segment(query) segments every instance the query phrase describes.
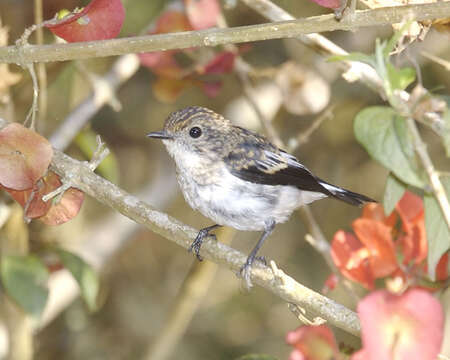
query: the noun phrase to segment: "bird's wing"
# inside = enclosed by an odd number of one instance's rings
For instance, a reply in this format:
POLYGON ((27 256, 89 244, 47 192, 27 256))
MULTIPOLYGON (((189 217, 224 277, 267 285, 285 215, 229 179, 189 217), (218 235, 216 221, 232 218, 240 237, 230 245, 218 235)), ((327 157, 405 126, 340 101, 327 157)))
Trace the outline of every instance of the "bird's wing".
POLYGON ((229 171, 240 179, 255 183, 270 185, 289 185, 294 186, 302 190, 319 192, 331 196, 333 195, 327 188, 323 186, 321 180, 316 177, 293 156, 285 152, 266 142, 261 138, 255 136, 253 137, 247 137, 245 142, 241 142, 235 145, 224 159, 224 161, 229 171))

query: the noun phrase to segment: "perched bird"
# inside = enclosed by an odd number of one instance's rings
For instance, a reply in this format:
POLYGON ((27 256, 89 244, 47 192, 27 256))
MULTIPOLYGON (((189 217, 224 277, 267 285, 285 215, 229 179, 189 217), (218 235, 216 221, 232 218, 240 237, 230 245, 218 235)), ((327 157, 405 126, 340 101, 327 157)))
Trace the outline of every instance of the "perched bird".
POLYGON ((211 110, 201 107, 192 106, 172 113, 166 120, 163 130, 149 133, 148 137, 161 139, 176 164, 177 179, 187 202, 194 209, 217 223, 201 230, 189 248, 201 260, 199 253, 203 241, 215 227, 225 225, 241 230, 264 232, 241 269, 241 275, 249 288, 251 286, 250 276, 252 264, 260 247, 273 230, 276 224, 285 222, 296 208, 322 198, 332 197, 353 205, 361 205, 366 202, 374 202, 370 198, 328 183, 315 176, 292 155, 276 147, 264 137, 241 127, 233 125, 229 120, 211 110))

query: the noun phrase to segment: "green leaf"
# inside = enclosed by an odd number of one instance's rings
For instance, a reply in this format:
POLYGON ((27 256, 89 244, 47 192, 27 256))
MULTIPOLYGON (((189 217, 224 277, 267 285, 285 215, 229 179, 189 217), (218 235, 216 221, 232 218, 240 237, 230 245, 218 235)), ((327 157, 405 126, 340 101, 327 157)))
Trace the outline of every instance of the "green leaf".
POLYGON ((58 255, 65 268, 69 270, 79 285, 81 293, 90 311, 95 311, 97 308, 97 297, 99 289, 99 280, 97 274, 90 265, 89 265, 80 257, 72 253, 62 249, 55 249, 58 255))
MULTIPOLYGON (((450 231, 444 218, 440 207, 435 197, 430 194, 424 197, 425 219, 425 225, 428 243, 428 255, 427 259, 428 263, 428 272, 431 279, 435 281, 435 273, 436 267, 440 259, 450 248, 450 231)), ((442 178, 443 185, 447 194, 447 198, 450 198, 450 179, 446 178, 442 178)))
POLYGON ((6 255, 2 257, 1 266, 1 276, 2 282, 7 293, 12 299, 28 313, 37 318, 40 316, 46 304, 48 296, 48 290, 45 285, 48 279, 48 271, 44 264, 36 256, 20 256, 6 255))
POLYGON ((391 173, 390 172, 387 178, 384 195, 383 202, 384 211, 386 215, 390 215, 395 208, 397 203, 402 197, 406 189, 406 185, 391 173))
POLYGON ((395 67, 390 63, 386 63, 387 67, 388 78, 392 89, 404 90, 408 86, 415 81, 416 75, 414 68, 406 67, 399 69, 395 67))
MULTIPOLYGON (((119 183, 119 169, 118 162, 116 158, 111 151, 110 153, 100 164, 95 171, 97 172, 108 180, 113 183, 119 183)), ((85 130, 76 136, 75 141, 83 153, 87 158, 91 158, 96 148, 97 148, 96 135, 93 131, 89 130, 85 130)))
POLYGON ((394 173, 400 180, 406 183, 420 188, 424 188, 424 182, 417 163, 412 142, 406 127, 404 119, 395 113, 393 109, 389 107, 376 106, 366 108, 359 112, 355 119, 354 126, 354 130, 356 138, 365 148, 371 156, 394 173))
POLYGON ((278 359, 270 355, 264 354, 248 354, 235 359, 236 360, 276 360, 278 359))
POLYGON ((327 59, 329 62, 342 61, 353 61, 365 63, 374 67, 375 65, 375 61, 373 57, 373 56, 362 53, 357 52, 353 52, 347 55, 340 55, 332 56, 327 59))

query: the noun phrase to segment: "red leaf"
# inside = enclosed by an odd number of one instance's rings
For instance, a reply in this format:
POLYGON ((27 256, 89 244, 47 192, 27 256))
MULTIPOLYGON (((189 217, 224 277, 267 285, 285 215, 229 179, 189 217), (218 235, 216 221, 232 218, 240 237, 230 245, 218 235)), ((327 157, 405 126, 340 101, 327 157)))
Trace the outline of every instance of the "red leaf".
POLYGON ((369 251, 369 261, 372 273, 375 278, 384 277, 390 274, 398 268, 394 246, 391 233, 391 228, 380 222, 368 219, 364 219, 360 218, 355 220, 352 225, 355 233, 360 241, 364 244, 369 251))
POLYGON ((337 275, 335 274, 331 274, 327 279, 324 284, 322 291, 323 294, 327 294, 330 291, 334 289, 337 285, 339 281, 339 279, 337 275))
POLYGON ((236 56, 236 54, 230 51, 224 51, 219 53, 208 63, 202 68, 198 69, 199 74, 219 74, 228 73, 232 71, 234 67, 234 63, 236 56))
POLYGON ((24 190, 18 191, 6 188, 5 189, 11 196, 17 202, 25 209, 25 206, 27 206, 25 216, 30 219, 36 218, 45 215, 51 206, 51 202, 46 202, 42 201, 42 196, 49 192, 45 182, 42 178, 34 184, 33 189, 24 190), (32 193, 33 198, 30 202, 29 199, 32 193), (30 204, 26 205, 28 200, 30 204))
POLYGON ((125 11, 121 0, 92 0, 82 11, 69 16, 56 24, 46 25, 54 34, 69 42, 88 41, 110 39, 115 38, 120 32, 125 16, 125 11))
POLYGON ((48 225, 59 225, 71 219, 76 216, 82 204, 85 195, 80 191, 72 188, 66 191, 59 203, 53 205, 52 200, 44 202, 41 197, 60 187, 61 183, 59 176, 53 172, 49 171, 46 176, 40 179, 33 187, 33 191, 30 189, 22 191, 17 191, 5 188, 5 189, 23 208, 33 192, 33 198, 27 206, 25 215, 31 219, 38 218, 48 225))
POLYGON ((359 283, 369 289, 374 289, 374 280, 369 263, 369 251, 353 234, 339 230, 333 237, 331 248, 331 255, 335 264, 339 269, 343 275, 350 279, 359 283))
MULTIPOLYGON (((70 220, 75 217, 78 213, 82 205, 84 198, 84 193, 77 189, 73 188, 69 188, 63 195, 59 202, 55 204, 52 204, 49 210, 45 215, 39 218, 42 222, 48 225, 59 225, 64 223, 70 220)), ((52 184, 53 190, 61 186, 61 182, 57 174, 51 173, 49 181, 52 184)), ((48 201, 52 203, 52 199, 48 201)))
MULTIPOLYGON (((180 79, 185 75, 183 69, 179 66, 174 57, 174 55, 179 51, 175 50, 163 51, 147 53, 143 53, 138 55, 142 65, 151 68, 154 73, 158 75, 173 79, 180 79)), ((192 30, 191 26, 188 19, 184 13, 177 11, 167 11, 160 16, 157 21, 154 30, 149 33, 152 34, 176 32, 192 30)))
POLYGON ((286 343, 294 347, 295 349, 289 358, 291 360, 297 359, 320 360, 328 360, 336 358, 338 351, 337 345, 333 334, 329 327, 325 325, 321 325, 319 326, 302 326, 293 331, 289 332, 286 336, 286 343))
POLYGON ((217 81, 213 82, 200 82, 202 90, 208 97, 213 98, 215 97, 219 94, 222 87, 222 82, 220 81, 217 81))
POLYGON ((447 253, 441 257, 436 267, 436 278, 438 281, 442 281, 446 280, 449 276, 449 254, 447 253))
POLYGON ((175 51, 167 51, 163 52, 144 53, 138 55, 142 65, 151 68, 152 72, 157 75, 173 79, 181 79, 184 75, 184 70, 179 66, 174 57, 175 51))
POLYGON ((220 14, 220 5, 218 0, 184 0, 187 15, 192 26, 194 30, 199 30, 208 28, 213 27, 217 25, 217 21, 220 14))
POLYGON ((152 83, 152 89, 155 96, 160 102, 170 103, 174 102, 181 93, 185 88, 192 85, 192 81, 189 79, 172 79, 164 77, 159 77, 156 81, 152 83))
POLYGON ((31 189, 37 180, 42 177, 49 165, 53 155, 53 151, 49 142, 43 137, 37 133, 17 123, 11 123, 0 131, 0 184, 8 188, 15 190, 20 190, 31 189))
POLYGON ((321 6, 328 8, 335 9, 339 8, 341 5, 341 0, 311 0, 321 6))
POLYGON ((161 15, 158 19, 156 23, 155 28, 150 34, 166 33, 186 31, 192 30, 192 27, 187 16, 183 12, 175 11, 167 11, 161 15))
POLYGON ((438 301, 426 291, 418 289, 411 289, 401 295, 394 295, 385 290, 373 292, 361 301, 358 305, 358 313, 361 321, 363 349, 364 357, 356 359, 379 360, 401 359, 416 360, 435 360, 440 351, 443 335, 443 327, 444 323, 442 307, 438 301))

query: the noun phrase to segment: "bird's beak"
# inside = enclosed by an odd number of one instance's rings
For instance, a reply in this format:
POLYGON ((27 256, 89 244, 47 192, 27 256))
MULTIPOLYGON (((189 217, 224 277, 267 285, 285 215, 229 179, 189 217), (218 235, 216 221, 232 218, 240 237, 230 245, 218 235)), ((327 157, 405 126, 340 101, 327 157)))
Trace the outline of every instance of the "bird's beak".
POLYGON ((173 136, 170 135, 164 131, 158 131, 156 132, 152 132, 148 134, 147 133, 147 137, 161 139, 173 139, 173 136))

